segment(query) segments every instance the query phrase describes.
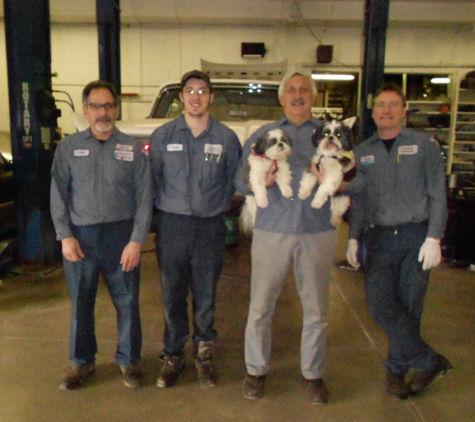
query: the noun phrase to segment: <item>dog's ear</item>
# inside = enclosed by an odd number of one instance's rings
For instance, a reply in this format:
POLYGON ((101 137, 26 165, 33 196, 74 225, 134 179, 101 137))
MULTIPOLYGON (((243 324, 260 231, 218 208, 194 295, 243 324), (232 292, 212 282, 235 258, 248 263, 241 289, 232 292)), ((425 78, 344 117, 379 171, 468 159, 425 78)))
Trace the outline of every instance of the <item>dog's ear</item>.
POLYGON ((324 125, 321 126, 315 129, 314 130, 312 134, 311 140, 314 147, 318 147, 318 140, 321 139, 322 135, 322 132, 324 125))
POLYGON ((353 117, 348 118, 342 121, 343 124, 349 128, 352 129, 357 119, 357 116, 353 116, 353 117))
POLYGON ((289 134, 286 131, 282 130, 282 137, 285 143, 290 144, 288 145, 292 146, 292 141, 289 134))
POLYGON ((264 135, 257 139, 256 143, 251 147, 253 152, 258 155, 265 155, 266 149, 267 137, 268 136, 264 135))

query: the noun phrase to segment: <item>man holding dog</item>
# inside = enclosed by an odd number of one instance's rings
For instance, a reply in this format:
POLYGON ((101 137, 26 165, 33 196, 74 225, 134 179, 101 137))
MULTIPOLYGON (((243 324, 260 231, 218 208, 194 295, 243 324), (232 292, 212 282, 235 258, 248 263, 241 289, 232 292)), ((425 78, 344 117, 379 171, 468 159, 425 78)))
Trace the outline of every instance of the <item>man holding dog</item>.
POLYGON ((400 88, 392 84, 386 84, 375 93, 373 104, 373 118, 377 127, 377 132, 354 149, 357 171, 356 179, 347 186, 346 194, 352 194, 352 205, 350 215, 350 238, 346 258, 356 269, 359 265, 357 258, 358 240, 363 232, 367 251, 364 270, 366 298, 369 312, 388 337, 389 344, 386 368, 387 391, 390 396, 401 400, 424 391, 435 379, 452 369, 450 362, 443 356, 437 353, 421 338, 420 329, 423 304, 429 280, 429 270, 437 266, 441 261, 440 239, 443 235, 447 217, 446 191, 443 161, 438 143, 427 135, 402 127, 406 115, 405 98, 400 88), (405 377, 411 367, 415 370, 411 380, 407 384, 405 377))
POLYGON ((242 151, 238 137, 233 131, 210 116, 209 109, 214 97, 212 86, 208 75, 200 71, 194 70, 182 76, 180 98, 184 106, 185 114, 153 131, 150 152, 155 192, 155 205, 154 225, 156 233, 156 254, 161 273, 162 294, 165 317, 164 348, 159 358, 164 362, 157 380, 157 386, 163 388, 173 386, 185 368, 185 345, 190 335, 187 297, 190 290, 192 294, 193 323, 194 329, 192 336, 196 370, 201 386, 213 387, 217 379, 217 373, 212 361, 212 347, 217 335, 214 325, 215 301, 217 285, 223 264, 226 242, 226 227, 223 214, 230 209, 232 197, 235 191, 233 181, 242 151))
MULTIPOLYGON (((313 131, 323 123, 312 116, 311 110, 316 94, 316 87, 310 76, 304 73, 295 71, 284 76, 279 89, 279 98, 285 114, 279 121, 262 127, 249 138, 244 147, 241 167, 251 152, 251 147, 261 135, 270 130, 278 128, 286 132, 292 141, 292 149, 288 159, 292 176, 293 197, 284 198, 277 185, 272 185, 275 175, 268 180, 268 207, 258 209, 252 240, 252 265, 250 306, 245 336, 245 359, 247 370, 243 383, 243 394, 246 399, 253 400, 263 397, 266 377, 270 367, 271 339, 271 323, 276 304, 290 267, 293 266, 296 285, 303 308, 303 325, 301 345, 301 370, 308 397, 312 403, 318 405, 327 403, 329 396, 323 377, 324 358, 328 327, 329 289, 335 239, 335 229, 330 223, 330 200, 320 209, 311 208, 312 195, 304 201, 297 196, 302 175, 315 151, 311 139, 313 131)), ((236 177, 237 189, 244 194, 253 194, 240 171, 236 177)))

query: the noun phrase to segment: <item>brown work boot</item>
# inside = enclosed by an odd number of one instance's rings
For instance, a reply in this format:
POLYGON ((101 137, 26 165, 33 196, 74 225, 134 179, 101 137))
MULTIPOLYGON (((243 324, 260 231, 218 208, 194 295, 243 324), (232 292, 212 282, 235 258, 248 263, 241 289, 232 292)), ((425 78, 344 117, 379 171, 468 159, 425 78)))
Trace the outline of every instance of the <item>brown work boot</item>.
POLYGON ((195 364, 199 381, 201 387, 215 387, 217 380, 217 373, 213 364, 212 359, 212 349, 213 341, 204 342, 206 341, 199 341, 197 345, 195 345, 195 364))
POLYGON ((131 388, 137 388, 141 386, 143 381, 143 373, 138 365, 124 366, 120 365, 120 369, 123 375, 123 380, 126 387, 131 388))
POLYGON ((387 393, 393 398, 400 400, 404 400, 408 398, 408 387, 406 383, 404 375, 399 375, 394 373, 388 369, 386 373, 387 389, 387 393))
POLYGON ((323 405, 329 402, 329 393, 324 382, 322 378, 314 379, 305 379, 304 377, 303 381, 307 392, 307 396, 310 401, 315 405, 323 405))
POLYGON ((409 394, 416 395, 425 390, 437 379, 443 377, 453 369, 452 364, 443 356, 437 353, 436 358, 436 365, 434 369, 424 374, 415 374, 409 384, 409 394))
POLYGON ((251 400, 255 400, 264 397, 264 388, 266 379, 266 375, 256 376, 246 374, 246 375, 243 381, 242 389, 244 398, 251 400))
POLYGON ((164 364, 161 369, 156 383, 159 388, 167 388, 173 386, 176 382, 178 377, 185 369, 185 356, 163 356, 164 364))
POLYGON ((79 388, 85 380, 86 381, 95 371, 95 367, 94 363, 89 365, 84 365, 79 367, 75 366, 71 367, 67 374, 63 378, 61 383, 58 389, 65 390, 73 390, 79 388))

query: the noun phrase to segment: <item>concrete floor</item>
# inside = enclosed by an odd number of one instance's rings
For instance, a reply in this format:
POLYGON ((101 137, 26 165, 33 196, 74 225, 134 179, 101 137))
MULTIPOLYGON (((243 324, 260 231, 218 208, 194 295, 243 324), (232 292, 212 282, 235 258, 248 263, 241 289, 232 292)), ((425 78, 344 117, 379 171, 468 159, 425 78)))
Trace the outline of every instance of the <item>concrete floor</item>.
MULTIPOLYGON (((190 354, 188 354, 188 368, 174 388, 160 389, 154 386, 159 367, 157 356, 162 347, 163 317, 157 267, 151 237, 143 256, 141 307, 144 339, 142 364, 145 371, 145 385, 136 391, 125 388, 113 359, 116 333, 115 314, 106 290, 102 284, 97 299, 96 325, 99 345, 96 375, 83 389, 66 392, 58 390, 59 382, 69 364, 67 357, 68 330, 70 305, 61 267, 47 269, 19 268, 4 276, 0 288, 0 422, 147 421, 382 421, 406 422, 417 421, 466 422, 475 421, 475 395, 473 385, 475 377, 475 272, 443 266, 433 271, 423 322, 423 333, 427 341, 451 360, 455 368, 451 375, 435 383, 430 390, 419 397, 402 402, 388 398, 385 392, 383 360, 386 348, 386 338, 368 316, 365 306, 362 274, 335 268, 332 275, 330 325, 325 377, 331 396, 327 406, 314 406, 307 401, 300 381, 299 360, 299 342, 301 322, 301 307, 290 275, 279 301, 274 320, 272 368, 268 376, 266 395, 261 401, 249 402, 242 397, 241 384, 245 369, 243 358, 243 335, 248 309, 250 264, 248 240, 240 240, 238 247, 229 249, 218 291, 216 327, 219 333, 215 356, 220 378, 219 384, 213 389, 204 390, 199 388, 190 354)), ((343 260, 347 227, 343 225, 339 231, 335 262, 343 260)))

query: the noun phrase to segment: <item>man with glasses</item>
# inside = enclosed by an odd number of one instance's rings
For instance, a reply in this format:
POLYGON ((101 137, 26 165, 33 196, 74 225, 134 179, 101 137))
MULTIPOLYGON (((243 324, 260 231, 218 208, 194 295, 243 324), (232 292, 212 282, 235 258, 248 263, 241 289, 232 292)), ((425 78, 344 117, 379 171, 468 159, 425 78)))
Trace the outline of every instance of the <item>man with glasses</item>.
POLYGON ((224 260, 226 229, 223 214, 230 209, 234 189, 233 180, 241 154, 241 146, 237 136, 233 131, 210 116, 209 109, 214 97, 208 74, 195 70, 185 74, 181 81, 180 99, 184 105, 184 114, 155 130, 152 135, 150 153, 155 192, 154 227, 156 231, 156 253, 161 276, 163 303, 165 315, 164 347, 159 358, 164 362, 157 380, 157 386, 163 388, 170 387, 175 384, 179 374, 185 370, 185 345, 190 335, 187 298, 188 292, 192 292, 193 331, 192 336, 196 369, 201 386, 213 387, 218 379, 212 360, 212 345, 217 336, 214 323, 216 288, 224 260))
POLYGON ((126 387, 135 388, 141 385, 142 373, 138 365, 141 358, 141 347, 142 341, 139 305, 140 261, 142 243, 146 241, 151 220, 152 200, 152 184, 149 160, 143 144, 120 132, 115 126, 119 111, 117 104, 117 93, 109 82, 95 81, 88 84, 83 91, 83 111, 90 125, 89 129, 69 136, 62 140, 56 151, 52 167, 51 210, 58 240, 62 243, 63 263, 72 305, 69 357, 74 364, 60 384, 61 390, 72 390, 78 388, 95 370, 95 357, 97 350, 95 331, 94 310, 100 272, 103 276, 117 313, 118 340, 115 358, 120 367, 126 387))

